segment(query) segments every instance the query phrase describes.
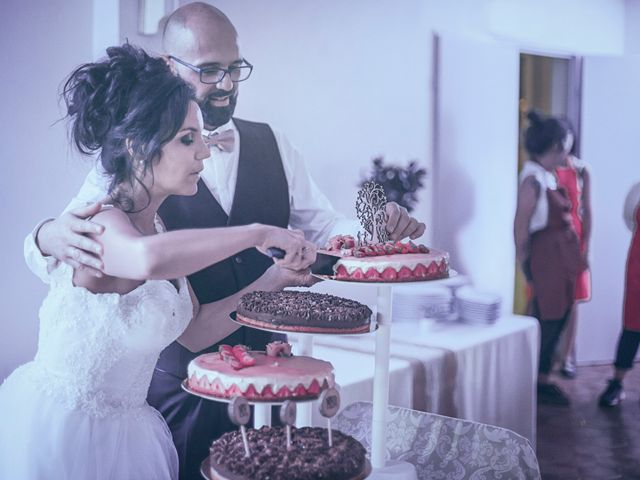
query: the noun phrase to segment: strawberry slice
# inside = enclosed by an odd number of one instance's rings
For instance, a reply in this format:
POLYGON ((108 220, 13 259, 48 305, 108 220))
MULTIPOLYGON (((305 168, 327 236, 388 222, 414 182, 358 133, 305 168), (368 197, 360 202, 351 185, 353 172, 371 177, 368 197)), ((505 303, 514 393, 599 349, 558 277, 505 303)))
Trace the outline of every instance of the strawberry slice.
POLYGON ((431 278, 438 274, 438 266, 434 260, 433 262, 431 262, 427 268, 428 276, 431 278))
POLYGON ((369 268, 365 273, 365 278, 371 281, 375 281, 381 279, 380 273, 374 268, 369 268))
POLYGON ((360 280, 364 278, 364 274, 360 268, 356 268, 352 274, 351 273, 351 278, 355 279, 360 280))
POLYGON ((344 237, 344 243, 343 248, 347 249, 354 248, 355 246, 355 240, 353 236, 347 235, 345 236, 344 237))
POLYGON ((382 273, 382 278, 386 280, 395 280, 397 277, 397 272, 391 267, 387 267, 382 273))
POLYGON ((313 379, 311 384, 310 385, 307 390, 308 393, 315 394, 319 394, 321 390, 321 388, 317 379, 313 379))
POLYGON ((413 273, 412 272, 408 267, 404 266, 399 270, 397 275, 398 279, 409 279, 413 277, 413 273))
POLYGON ((243 368, 244 367, 240 361, 234 356, 232 355, 222 354, 222 359, 227 363, 235 370, 239 370, 243 368))
POLYGON ((343 265, 339 265, 336 271, 336 277, 339 278, 347 278, 349 277, 348 273, 346 269, 343 265))
POLYGON ((233 353, 236 359, 241 363, 243 367, 253 366, 256 362, 256 360, 248 351, 247 347, 244 345, 237 345, 233 347, 233 353))
POLYGON ((443 260, 441 263, 437 264, 438 270, 438 271, 440 274, 444 274, 446 271, 446 264, 443 260))
POLYGON ((384 245, 385 253, 387 255, 391 255, 395 253, 395 247, 393 244, 389 243, 388 243, 384 245))
POLYGON ((426 266, 422 264, 418 264, 414 269, 413 273, 415 277, 420 278, 425 278, 428 276, 428 272, 426 266))

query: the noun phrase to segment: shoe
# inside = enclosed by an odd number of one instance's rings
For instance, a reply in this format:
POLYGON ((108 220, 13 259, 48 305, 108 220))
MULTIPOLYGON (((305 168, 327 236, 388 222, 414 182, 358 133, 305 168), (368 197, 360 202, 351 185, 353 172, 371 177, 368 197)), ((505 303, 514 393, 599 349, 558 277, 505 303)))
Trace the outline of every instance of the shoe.
POLYGON ((601 395, 599 399, 599 405, 605 407, 610 407, 617 406, 625 397, 625 395, 622 384, 619 380, 614 379, 610 379, 607 387, 601 395))
POLYGON ((570 405, 571 401, 561 389, 557 385, 553 384, 540 384, 540 382, 537 386, 537 398, 539 404, 544 404, 566 406, 570 405))
POLYGON ((564 378, 569 379, 575 379, 577 375, 577 371, 575 366, 573 364, 566 362, 560 371, 560 373, 564 378))

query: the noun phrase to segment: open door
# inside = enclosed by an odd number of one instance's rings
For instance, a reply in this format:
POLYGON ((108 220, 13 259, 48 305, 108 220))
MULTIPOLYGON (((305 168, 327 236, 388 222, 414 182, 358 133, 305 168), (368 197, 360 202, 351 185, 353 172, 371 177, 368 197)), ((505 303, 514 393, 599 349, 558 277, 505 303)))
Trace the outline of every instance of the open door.
POLYGON ((478 288, 494 291, 502 296, 504 310, 510 310, 514 292, 514 252, 513 227, 517 190, 519 61, 519 51, 515 46, 482 39, 443 34, 436 36, 434 58, 435 65, 434 174, 434 245, 450 251, 452 268, 469 276, 478 288))

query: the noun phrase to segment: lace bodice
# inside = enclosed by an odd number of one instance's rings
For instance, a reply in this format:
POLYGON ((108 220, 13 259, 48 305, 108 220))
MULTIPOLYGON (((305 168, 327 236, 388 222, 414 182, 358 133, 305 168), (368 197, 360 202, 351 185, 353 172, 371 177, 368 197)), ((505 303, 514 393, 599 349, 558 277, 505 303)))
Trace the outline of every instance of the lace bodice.
POLYGON ((38 349, 35 360, 29 365, 33 379, 52 395, 58 396, 60 400, 71 408, 80 408, 93 415, 102 416, 130 410, 144 405, 152 374, 160 352, 183 332, 192 316, 192 305, 186 280, 179 279, 179 290, 167 280, 150 280, 124 295, 115 293, 95 294, 84 288, 74 286, 72 282, 73 269, 62 263, 52 273, 50 290, 40 310, 40 329, 38 349))

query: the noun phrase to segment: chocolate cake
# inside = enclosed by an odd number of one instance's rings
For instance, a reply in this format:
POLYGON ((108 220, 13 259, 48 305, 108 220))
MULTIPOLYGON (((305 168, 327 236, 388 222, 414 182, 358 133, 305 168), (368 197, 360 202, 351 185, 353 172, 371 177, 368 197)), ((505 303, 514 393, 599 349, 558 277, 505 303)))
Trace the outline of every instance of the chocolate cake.
POLYGON ((314 480, 319 479, 348 480, 365 478, 366 463, 365 448, 355 439, 336 430, 332 431, 333 446, 329 448, 327 429, 315 427, 292 428, 291 439, 291 449, 287 450, 285 427, 263 427, 258 430, 252 429, 246 430, 251 456, 246 458, 241 433, 237 431, 226 433, 211 445, 209 461, 212 478, 234 478, 259 480, 263 479, 276 480, 314 480))
POLYGON ((237 308, 237 320, 246 324, 263 328, 314 333, 356 333, 369 331, 372 312, 367 306, 356 301, 331 295, 312 292, 289 291, 273 292, 255 291, 242 296, 237 308))

